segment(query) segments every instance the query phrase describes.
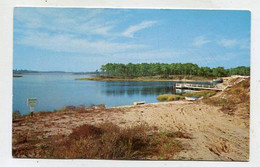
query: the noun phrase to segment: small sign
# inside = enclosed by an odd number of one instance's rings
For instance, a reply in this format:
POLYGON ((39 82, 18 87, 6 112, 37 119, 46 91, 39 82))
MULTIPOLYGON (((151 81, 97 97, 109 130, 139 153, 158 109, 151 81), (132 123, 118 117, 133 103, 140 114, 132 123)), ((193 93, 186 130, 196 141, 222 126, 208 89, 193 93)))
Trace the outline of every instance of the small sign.
POLYGON ((30 106, 35 106, 37 103, 37 98, 28 98, 27 101, 27 105, 30 106))
POLYGON ((27 98, 27 104, 30 108, 30 112, 34 112, 34 108, 37 103, 37 98, 27 98))

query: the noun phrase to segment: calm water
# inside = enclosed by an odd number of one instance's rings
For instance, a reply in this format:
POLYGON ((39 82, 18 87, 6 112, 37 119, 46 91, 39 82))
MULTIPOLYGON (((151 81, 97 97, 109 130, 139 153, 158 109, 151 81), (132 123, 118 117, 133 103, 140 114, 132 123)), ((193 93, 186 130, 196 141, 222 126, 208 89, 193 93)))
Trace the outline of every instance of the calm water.
POLYGON ((51 111, 55 109, 59 109, 67 105, 84 105, 88 106, 94 104, 104 104, 109 107, 124 105, 129 105, 136 101, 146 101, 147 103, 156 102, 156 97, 160 94, 172 92, 172 82, 108 82, 98 81, 76 80, 74 78, 87 77, 90 75, 57 74, 28 74, 18 78, 13 78, 13 110, 19 110, 23 114, 29 113, 29 108, 26 103, 26 99, 29 97, 33 98, 34 97, 38 99, 38 103, 35 108, 35 111, 51 111))
POLYGON ((67 105, 72 105, 76 106, 80 105, 84 105, 88 106, 94 104, 104 104, 108 107, 124 105, 129 105, 136 101, 145 101, 148 103, 157 102, 156 97, 161 94, 168 93, 172 93, 172 88, 173 82, 131 82, 127 81, 121 82, 90 81, 84 80, 75 80, 75 78, 85 77, 89 77, 92 75, 75 75, 66 73, 64 74, 27 74, 19 78, 13 78, 13 110, 19 110, 23 114, 29 113, 29 108, 26 103, 27 98, 38 98, 38 103, 35 108, 35 111, 51 111, 55 109, 60 109, 67 105))

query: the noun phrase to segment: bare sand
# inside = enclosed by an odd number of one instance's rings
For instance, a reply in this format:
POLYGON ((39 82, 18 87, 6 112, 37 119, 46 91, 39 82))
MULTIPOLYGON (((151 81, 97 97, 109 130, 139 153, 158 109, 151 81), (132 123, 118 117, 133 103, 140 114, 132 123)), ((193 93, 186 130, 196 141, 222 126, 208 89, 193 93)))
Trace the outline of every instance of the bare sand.
POLYGON ((221 112, 218 107, 209 106, 199 102, 193 102, 180 101, 176 102, 171 102, 146 105, 141 107, 132 107, 125 113, 117 118, 117 122, 121 119, 125 121, 128 125, 145 122, 149 125, 158 127, 158 130, 165 131, 163 130, 174 131, 182 131, 190 133, 192 135, 192 139, 180 139, 185 146, 185 150, 182 151, 174 156, 173 159, 192 160, 233 160, 244 161, 248 160, 249 152, 249 129, 247 124, 247 120, 241 118, 237 116, 231 116, 221 112))
POLYGON ((244 118, 234 115, 227 115, 220 111, 218 107, 207 105, 200 101, 195 102, 181 101, 174 102, 163 102, 151 104, 147 104, 138 106, 129 106, 106 109, 97 109, 91 112, 76 112, 72 111, 60 112, 56 112, 49 114, 36 115, 33 119, 29 117, 18 119, 13 122, 13 149, 17 149, 19 147, 23 147, 23 144, 16 144, 18 136, 24 135, 39 134, 37 138, 42 139, 47 138, 52 135, 63 134, 67 135, 71 133, 73 128, 77 127, 84 124, 96 124, 106 122, 111 122, 120 126, 123 127, 133 126, 139 124, 147 124, 155 129, 159 131, 183 131, 191 134, 192 138, 188 139, 180 138, 179 140, 184 144, 184 150, 174 155, 169 159, 184 160, 214 160, 237 161, 248 161, 249 155, 249 135, 248 118, 244 118))

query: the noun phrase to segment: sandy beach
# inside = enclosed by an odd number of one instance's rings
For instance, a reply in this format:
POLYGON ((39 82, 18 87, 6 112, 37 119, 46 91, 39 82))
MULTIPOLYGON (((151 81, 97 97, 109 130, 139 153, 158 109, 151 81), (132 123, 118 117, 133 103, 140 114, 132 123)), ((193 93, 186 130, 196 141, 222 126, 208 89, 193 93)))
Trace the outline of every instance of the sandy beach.
MULTIPOLYGON (((191 137, 190 139, 184 138, 178 139, 182 142, 184 149, 171 157, 170 159, 183 160, 210 160, 243 161, 247 161, 249 154, 249 136, 248 119, 244 119, 236 115, 227 115, 220 111, 218 107, 207 105, 202 102, 174 101, 176 102, 165 102, 135 106, 118 107, 107 109, 98 108, 94 109, 90 112, 77 112, 70 110, 63 112, 44 113, 36 114, 32 119, 29 116, 18 119, 13 122, 13 150, 18 150, 23 147, 27 147, 26 143, 20 144, 17 139, 22 136, 35 136, 36 134, 38 140, 43 140, 55 135, 69 135, 74 128, 85 124, 93 124, 93 125, 104 122, 111 122, 122 127, 127 127, 139 124, 146 124, 158 131, 180 131, 189 133, 191 137)), ((20 155, 20 157, 39 157, 35 152, 28 155, 20 155)))

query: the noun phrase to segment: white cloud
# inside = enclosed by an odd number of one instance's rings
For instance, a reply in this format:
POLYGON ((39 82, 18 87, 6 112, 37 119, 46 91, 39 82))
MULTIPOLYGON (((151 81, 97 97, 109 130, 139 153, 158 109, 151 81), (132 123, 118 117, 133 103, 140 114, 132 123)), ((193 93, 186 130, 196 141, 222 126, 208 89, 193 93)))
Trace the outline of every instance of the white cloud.
POLYGON ((88 21, 80 24, 76 24, 75 22, 73 29, 77 32, 85 34, 89 33, 90 34, 102 35, 104 36, 111 35, 111 33, 109 31, 116 25, 114 25, 111 23, 105 23, 97 19, 92 19, 88 21))
POLYGON ((223 39, 219 41, 218 40, 218 44, 222 46, 230 48, 230 47, 234 47, 234 46, 238 45, 238 41, 235 39, 223 39))
POLYGON ((217 42, 220 45, 224 47, 229 48, 237 47, 241 49, 249 49, 250 47, 250 40, 247 38, 244 38, 240 39, 222 39, 217 42))
POLYGON ((81 33, 86 34, 104 35, 109 35, 109 31, 115 26, 115 21, 111 21, 103 20, 102 17, 97 16, 103 14, 103 10, 94 9, 96 10, 89 10, 84 13, 84 16, 79 16, 76 12, 72 12, 68 9, 64 12, 59 12, 59 9, 45 9, 41 8, 41 9, 36 8, 33 11, 29 10, 25 10, 18 7, 15 11, 15 18, 18 23, 23 27, 27 29, 31 29, 36 30, 40 28, 46 30, 58 32, 64 32, 77 34, 81 33))
POLYGON ((200 37, 196 37, 193 42, 193 45, 196 46, 202 46, 206 44, 211 42, 212 41, 208 40, 203 36, 198 36, 200 37))
POLYGON ((80 38, 74 35, 63 34, 57 35, 51 35, 47 33, 31 32, 27 33, 25 33, 23 37, 17 39, 17 43, 20 44, 31 46, 42 49, 47 50, 49 50, 57 52, 80 53, 81 54, 96 54, 105 55, 118 53, 130 50, 142 49, 147 47, 148 46, 126 43, 109 42, 102 40, 94 41, 90 41, 86 39, 80 38))
POLYGON ((152 26, 158 22, 156 21, 144 21, 139 24, 130 26, 130 27, 125 30, 122 34, 122 35, 126 37, 130 37, 132 38, 136 32, 140 31, 141 30, 152 26))

